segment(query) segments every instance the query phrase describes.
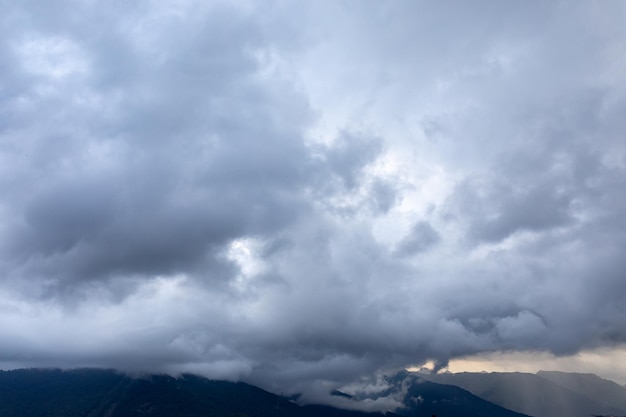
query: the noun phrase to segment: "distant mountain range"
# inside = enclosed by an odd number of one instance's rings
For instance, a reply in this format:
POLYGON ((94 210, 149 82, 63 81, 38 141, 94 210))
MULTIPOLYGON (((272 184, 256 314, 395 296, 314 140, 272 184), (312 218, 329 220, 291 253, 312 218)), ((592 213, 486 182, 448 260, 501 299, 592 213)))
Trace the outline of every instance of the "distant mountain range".
POLYGON ((621 410, 622 414, 626 414, 626 389, 615 382, 603 379, 593 374, 570 373, 550 371, 539 371, 537 375, 575 392, 581 395, 592 399, 603 406, 621 410))
POLYGON ((626 415, 626 388, 592 374, 583 374, 541 371, 537 374, 523 373, 446 373, 434 375, 423 375, 424 378, 437 383, 454 385, 467 390, 477 396, 511 410, 537 417, 567 416, 572 417, 589 417, 593 415, 626 415))
MULTIPOLYGON (((133 378, 111 370, 30 370, 0 371, 0 417, 7 417, 210 417, 428 417, 529 417, 566 416, 589 416, 593 414, 623 414, 626 388, 591 375, 544 372, 537 374, 454 374, 426 375, 404 372, 388 378, 389 390, 378 395, 393 395, 401 401, 403 406, 385 413, 369 413, 342 409, 321 405, 300 405, 254 386, 240 382, 215 381, 192 375, 184 375, 178 378, 162 375, 155 375, 133 378)), ((363 400, 335 390, 334 395, 355 401, 363 400)))
POLYGON ((529 417, 524 414, 515 412, 481 398, 460 387, 446 384, 433 383, 422 378, 418 375, 404 371, 399 373, 395 376, 387 379, 396 392, 406 392, 402 399, 404 406, 394 411, 405 417, 429 417, 433 415, 444 417, 529 417))

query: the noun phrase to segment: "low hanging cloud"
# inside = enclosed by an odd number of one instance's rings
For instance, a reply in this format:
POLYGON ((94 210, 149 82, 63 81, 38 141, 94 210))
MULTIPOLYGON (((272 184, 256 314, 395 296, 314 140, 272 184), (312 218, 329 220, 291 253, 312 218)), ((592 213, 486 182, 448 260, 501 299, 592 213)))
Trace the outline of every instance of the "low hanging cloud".
POLYGON ((314 5, 179 2, 170 6, 153 2, 96 4, 65 1, 49 5, 32 2, 5 3, 0 28, 0 317, 1 366, 103 366, 138 372, 193 372, 216 378, 243 379, 277 391, 304 393, 303 399, 321 401, 335 387, 430 360, 443 367, 451 359, 483 352, 540 350, 562 355, 626 343, 626 266, 621 249, 626 243, 626 159, 623 136, 626 83, 621 53, 626 41, 622 3, 534 4, 515 10, 483 2, 473 5, 389 2, 375 7, 353 3, 318 2, 314 5))

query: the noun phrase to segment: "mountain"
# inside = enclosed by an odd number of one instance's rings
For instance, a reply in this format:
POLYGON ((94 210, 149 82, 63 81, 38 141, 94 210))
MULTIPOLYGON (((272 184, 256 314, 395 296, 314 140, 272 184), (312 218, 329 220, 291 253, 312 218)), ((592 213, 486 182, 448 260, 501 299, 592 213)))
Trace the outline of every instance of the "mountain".
POLYGON ((456 386, 434 383, 403 372, 396 377, 396 387, 403 386, 408 388, 403 402, 406 406, 395 411, 405 417, 429 417, 433 415, 448 417, 529 417, 524 415, 504 408, 474 395, 468 391, 456 386))
MULTIPOLYGON (((176 417, 292 417, 314 417, 319 416, 342 417, 384 417, 383 413, 367 413, 322 406, 300 406, 283 398, 248 384, 213 380, 191 375, 185 375, 178 378, 162 375, 157 375, 141 378, 133 378, 108 370, 78 370, 72 371, 50 370, 16 370, 0 372, 0 416, 5 417, 176 417)), ((387 417, 400 417, 389 412, 387 417)))
MULTIPOLYGON (((392 387, 387 394, 398 393, 405 405, 394 412, 382 413, 369 413, 341 409, 320 405, 299 405, 289 400, 248 384, 213 380, 191 375, 184 375, 178 378, 162 375, 156 375, 134 378, 109 370, 15 370, 11 371, 0 371, 0 416, 5 417, 238 417, 428 417, 435 415, 442 417, 527 417, 488 402, 460 388, 426 381, 408 373, 398 374, 391 382, 392 387)), ((350 395, 338 391, 331 394, 350 399, 350 395)))
POLYGON ((0 371, 0 416, 5 417, 38 416, 64 416, 68 417, 89 416, 99 408, 106 411, 108 403, 118 397, 117 393, 125 389, 128 382, 123 376, 113 372, 85 370, 69 372, 53 371, 16 370, 16 371, 0 371))
POLYGON ((621 410, 621 414, 626 414, 626 388, 612 381, 601 378, 594 374, 571 373, 552 371, 540 371, 536 374, 541 377, 584 396, 594 399, 598 403, 606 407, 610 407, 621 410))
POLYGON ((580 417, 588 417, 594 414, 608 415, 615 414, 623 414, 620 409, 604 405, 593 398, 588 397, 535 374, 523 373, 445 373, 434 375, 424 375, 428 380, 439 383, 455 385, 465 389, 477 396, 511 410, 537 417, 552 417, 557 416, 580 417))

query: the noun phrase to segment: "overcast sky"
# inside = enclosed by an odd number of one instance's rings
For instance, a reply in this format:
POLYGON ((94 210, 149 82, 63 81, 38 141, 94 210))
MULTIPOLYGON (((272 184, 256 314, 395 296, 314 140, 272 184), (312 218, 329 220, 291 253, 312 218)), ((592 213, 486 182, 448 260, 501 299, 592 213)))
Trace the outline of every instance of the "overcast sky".
POLYGON ((0 1, 0 365, 5 368, 21 366, 101 366, 152 372, 193 372, 216 378, 243 379, 277 391, 304 391, 312 399, 329 387, 431 360, 443 367, 451 359, 506 350, 564 356, 595 349, 616 351, 626 340, 626 3, 621 1, 471 1, 274 1, 0 1))

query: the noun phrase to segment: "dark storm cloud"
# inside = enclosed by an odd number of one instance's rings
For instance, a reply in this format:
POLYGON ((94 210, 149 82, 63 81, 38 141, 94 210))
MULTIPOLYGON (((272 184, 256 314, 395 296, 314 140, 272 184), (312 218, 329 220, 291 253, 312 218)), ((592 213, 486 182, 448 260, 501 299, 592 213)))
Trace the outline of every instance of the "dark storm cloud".
POLYGON ((623 199, 619 190, 625 174, 623 157, 620 133, 626 126, 620 124, 616 111, 622 107, 621 103, 609 104, 611 93, 593 88, 580 88, 577 95, 562 91, 564 97, 554 101, 554 110, 540 106, 533 112, 526 111, 518 133, 523 139, 510 149, 500 149, 500 157, 490 171, 471 176, 457 187, 450 202, 456 218, 466 226, 467 236, 471 246, 513 244, 516 250, 499 249, 491 257, 504 265, 502 285, 507 286, 507 291, 522 290, 526 296, 503 295, 518 312, 497 318, 491 317, 487 322, 493 324, 498 338, 511 348, 520 347, 528 349, 547 348, 558 354, 572 354, 582 347, 613 343, 610 335, 622 334, 623 328, 619 323, 625 316, 624 305, 608 292, 622 291, 614 276, 624 276, 622 257, 615 250, 625 240, 622 231, 615 228, 620 222, 623 199), (524 287, 504 282, 524 283, 524 287))
POLYGON ((218 378, 242 378, 278 391, 304 391, 306 400, 321 400, 332 388, 364 376, 434 360, 441 367, 454 357, 500 350, 548 350, 560 355, 626 341, 622 248, 626 245, 624 126, 623 28, 620 3, 563 5, 542 2, 514 10, 486 1, 470 6, 447 3, 386 3, 374 7, 322 1, 313 6, 200 3, 185 1, 174 4, 57 2, 54 7, 40 2, 3 3, 0 49, 0 341, 1 366, 112 366, 134 371, 195 372, 218 378))
MULTIPOLYGON (((86 60, 87 72, 58 77, 42 74, 16 100, 31 100, 37 119, 14 125, 11 137, 26 136, 24 145, 10 149, 24 169, 13 173, 16 181, 33 182, 31 188, 5 192, 18 221, 6 230, 6 260, 29 275, 55 276, 55 282, 90 280, 129 274, 148 275, 195 271, 216 256, 214 252, 236 236, 270 232, 286 226, 307 206, 302 197, 311 163, 297 124, 307 119, 306 101, 294 95, 287 107, 274 101, 273 92, 254 79, 259 66, 250 55, 260 40, 252 22, 235 10, 220 6, 188 25, 171 16, 132 11, 120 22, 93 22, 99 30, 56 26, 43 33, 21 33, 22 38, 34 37, 21 60, 38 60, 28 54, 47 54, 46 48, 61 49, 58 55, 76 53, 66 60, 86 60), (37 88, 50 88, 44 99, 37 99, 37 88), (70 43, 75 51, 62 51, 70 43), (96 35, 84 38, 82 31, 96 35)), ((59 62, 60 66, 72 67, 70 62, 59 62)), ((17 102, 8 111, 19 111, 17 102)))

